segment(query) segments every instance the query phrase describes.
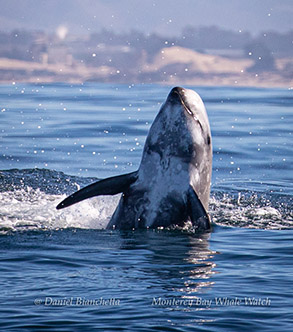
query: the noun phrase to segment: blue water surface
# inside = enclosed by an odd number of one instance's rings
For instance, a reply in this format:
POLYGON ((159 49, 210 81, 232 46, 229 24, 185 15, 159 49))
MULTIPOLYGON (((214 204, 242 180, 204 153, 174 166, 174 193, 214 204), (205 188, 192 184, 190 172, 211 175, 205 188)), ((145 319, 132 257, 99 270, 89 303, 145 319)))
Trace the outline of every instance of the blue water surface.
POLYGON ((292 327, 292 282, 293 278, 292 257, 293 214, 292 209, 293 187, 292 183, 293 153, 292 145, 293 101, 292 90, 230 87, 190 87, 200 94, 206 106, 210 121, 213 143, 213 171, 210 210, 213 221, 213 232, 206 234, 194 234, 186 230, 106 231, 105 227, 120 197, 103 197, 86 201, 59 212, 54 208, 65 196, 98 179, 133 171, 138 168, 146 136, 152 122, 171 87, 155 85, 115 85, 90 83, 79 85, 59 84, 33 85, 16 83, 0 86, 0 267, 1 274, 0 330, 7 331, 245 331, 290 331, 292 327))

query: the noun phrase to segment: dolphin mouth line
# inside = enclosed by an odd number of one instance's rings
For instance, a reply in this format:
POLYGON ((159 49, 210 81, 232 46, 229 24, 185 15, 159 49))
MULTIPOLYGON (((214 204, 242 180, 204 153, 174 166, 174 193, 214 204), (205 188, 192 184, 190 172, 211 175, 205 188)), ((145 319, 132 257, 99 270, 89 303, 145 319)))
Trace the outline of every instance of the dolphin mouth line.
POLYGON ((191 111, 185 103, 180 93, 176 91, 177 95, 178 94, 180 101, 180 102, 187 113, 193 117, 195 121, 197 121, 203 131, 202 123, 201 125, 201 123, 194 113, 191 111))

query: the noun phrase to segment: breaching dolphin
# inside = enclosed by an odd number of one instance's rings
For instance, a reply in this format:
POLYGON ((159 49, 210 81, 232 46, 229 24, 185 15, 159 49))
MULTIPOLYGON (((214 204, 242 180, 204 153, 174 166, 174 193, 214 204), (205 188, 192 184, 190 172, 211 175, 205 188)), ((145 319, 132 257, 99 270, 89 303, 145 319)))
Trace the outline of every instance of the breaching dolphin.
POLYGON ((212 166, 212 147, 210 127, 205 107, 201 98, 195 91, 175 86, 170 92, 165 102, 162 106, 149 131, 144 148, 141 163, 138 170, 134 172, 104 179, 86 187, 69 196, 58 205, 57 209, 64 208, 88 198, 100 195, 113 195, 122 193, 119 203, 106 229, 130 229, 167 227, 173 225, 183 226, 186 221, 191 221, 194 228, 203 231, 211 229, 211 224, 208 212, 212 166))

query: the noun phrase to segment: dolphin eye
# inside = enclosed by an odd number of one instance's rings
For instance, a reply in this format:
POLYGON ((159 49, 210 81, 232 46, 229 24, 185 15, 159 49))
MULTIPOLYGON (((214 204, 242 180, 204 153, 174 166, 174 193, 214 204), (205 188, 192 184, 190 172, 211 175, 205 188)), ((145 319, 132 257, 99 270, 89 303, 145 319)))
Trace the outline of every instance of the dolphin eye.
POLYGON ((211 139, 209 135, 207 137, 207 144, 210 145, 211 141, 211 139))

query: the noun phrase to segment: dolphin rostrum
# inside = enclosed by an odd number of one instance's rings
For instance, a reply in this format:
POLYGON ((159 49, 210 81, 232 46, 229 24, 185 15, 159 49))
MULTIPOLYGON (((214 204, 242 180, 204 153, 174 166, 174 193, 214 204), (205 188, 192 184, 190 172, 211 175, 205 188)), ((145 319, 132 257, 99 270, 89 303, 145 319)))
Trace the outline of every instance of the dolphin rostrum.
POLYGON ((212 147, 210 127, 206 111, 202 100, 198 94, 192 90, 175 87, 171 91, 161 108, 149 131, 144 148, 141 163, 138 170, 134 172, 104 179, 86 187, 69 196, 58 205, 56 209, 61 209, 91 197, 101 195, 113 195, 122 193, 119 203, 106 229, 127 229, 167 227, 173 225, 183 226, 186 221, 191 221, 194 228, 200 231, 210 230, 211 226, 210 218, 207 212, 209 199, 212 167, 212 147))

